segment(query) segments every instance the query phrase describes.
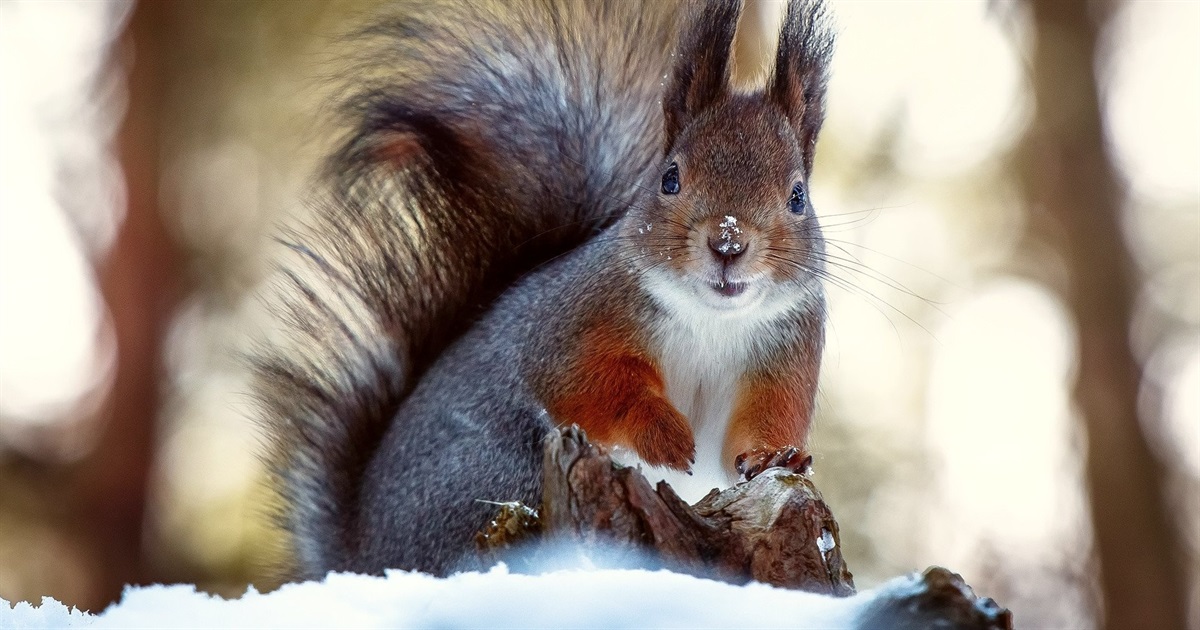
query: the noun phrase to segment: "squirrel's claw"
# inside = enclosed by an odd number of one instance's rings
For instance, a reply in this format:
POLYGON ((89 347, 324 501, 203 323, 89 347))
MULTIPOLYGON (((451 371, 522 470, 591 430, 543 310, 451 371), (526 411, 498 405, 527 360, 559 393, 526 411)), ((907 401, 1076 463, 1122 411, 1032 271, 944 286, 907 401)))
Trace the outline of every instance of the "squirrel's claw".
POLYGON ((810 472, 813 459, 811 455, 794 446, 788 446, 772 451, 763 448, 756 448, 737 456, 735 460, 735 470, 748 482, 769 468, 780 467, 788 469, 797 474, 806 474, 810 472))

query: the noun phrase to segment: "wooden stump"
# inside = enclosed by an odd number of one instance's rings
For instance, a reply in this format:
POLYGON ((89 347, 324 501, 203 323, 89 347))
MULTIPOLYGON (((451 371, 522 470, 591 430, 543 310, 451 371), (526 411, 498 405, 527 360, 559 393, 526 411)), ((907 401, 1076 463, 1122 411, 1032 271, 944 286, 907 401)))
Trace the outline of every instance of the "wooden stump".
MULTIPOLYGON (((582 430, 572 426, 551 434, 545 445, 543 498, 538 511, 516 503, 502 504, 498 516, 477 539, 484 558, 503 559, 517 568, 545 566, 546 549, 601 549, 606 565, 663 568, 739 584, 751 581, 839 597, 856 594, 852 577, 843 560, 837 522, 809 478, 781 469, 770 469, 753 480, 722 491, 714 491, 690 507, 663 481, 653 488, 638 469, 615 464, 604 450, 589 443, 582 430)), ((895 580, 861 602, 862 627, 921 627, 935 621, 951 628, 1011 628, 1011 614, 988 599, 978 599, 959 576, 937 566, 920 575, 895 580)))

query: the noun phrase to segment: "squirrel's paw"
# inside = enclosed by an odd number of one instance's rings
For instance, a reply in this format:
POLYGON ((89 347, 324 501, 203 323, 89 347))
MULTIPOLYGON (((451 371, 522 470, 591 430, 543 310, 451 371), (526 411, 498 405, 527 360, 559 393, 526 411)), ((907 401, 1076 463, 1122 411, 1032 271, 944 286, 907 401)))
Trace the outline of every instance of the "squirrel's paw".
POLYGON ((792 446, 787 446, 774 451, 763 448, 756 448, 737 456, 735 463, 735 468, 738 473, 745 481, 749 481, 769 468, 780 467, 788 469, 799 474, 806 474, 811 468, 813 457, 803 450, 792 446))
POLYGON ((692 430, 685 417, 665 402, 663 407, 657 410, 654 418, 644 424, 644 428, 634 440, 634 447, 640 458, 648 464, 656 466, 663 466, 691 473, 691 467, 695 462, 695 442, 692 430))

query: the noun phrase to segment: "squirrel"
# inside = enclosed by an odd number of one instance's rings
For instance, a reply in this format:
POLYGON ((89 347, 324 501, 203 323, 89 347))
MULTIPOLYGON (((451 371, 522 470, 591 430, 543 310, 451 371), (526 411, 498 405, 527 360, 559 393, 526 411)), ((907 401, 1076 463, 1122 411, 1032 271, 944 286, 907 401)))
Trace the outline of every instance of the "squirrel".
POLYGON ((555 427, 577 423, 593 441, 652 467, 671 481, 749 479, 772 465, 804 470, 824 335, 824 241, 807 189, 822 120, 833 39, 821 0, 790 0, 765 90, 737 91, 731 85, 732 48, 741 1, 654 2, 517 0, 511 3, 403 4, 397 14, 362 31, 365 51, 344 102, 352 129, 325 164, 325 192, 316 198, 307 224, 280 237, 299 262, 281 266, 277 295, 284 333, 257 350, 255 390, 270 436, 272 468, 286 506, 280 516, 293 541, 296 578, 320 578, 332 570, 377 573, 392 567, 443 575, 468 565, 475 539, 502 500, 535 505, 540 498, 542 441, 555 427))

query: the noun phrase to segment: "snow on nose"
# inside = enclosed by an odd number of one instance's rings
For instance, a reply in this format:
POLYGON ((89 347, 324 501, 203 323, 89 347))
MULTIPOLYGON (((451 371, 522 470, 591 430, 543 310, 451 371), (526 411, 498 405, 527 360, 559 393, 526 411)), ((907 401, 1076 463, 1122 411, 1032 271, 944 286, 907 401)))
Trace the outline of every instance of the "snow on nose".
POLYGON ((720 230, 719 234, 709 238, 709 246, 719 257, 728 259, 741 254, 745 248, 742 235, 743 231, 738 225, 738 219, 727 214, 721 223, 717 226, 720 230))

